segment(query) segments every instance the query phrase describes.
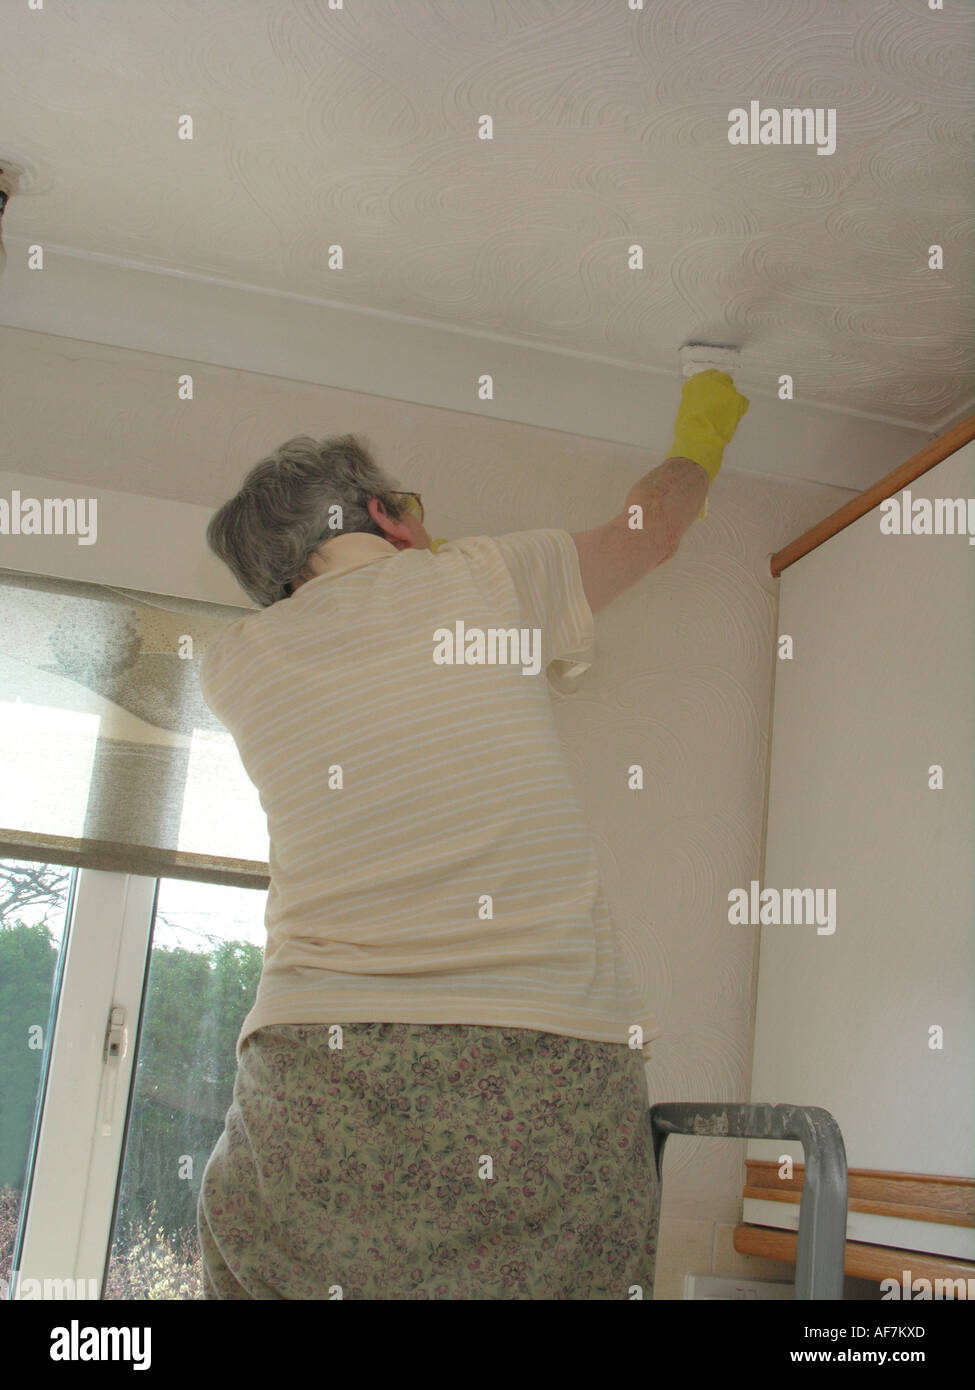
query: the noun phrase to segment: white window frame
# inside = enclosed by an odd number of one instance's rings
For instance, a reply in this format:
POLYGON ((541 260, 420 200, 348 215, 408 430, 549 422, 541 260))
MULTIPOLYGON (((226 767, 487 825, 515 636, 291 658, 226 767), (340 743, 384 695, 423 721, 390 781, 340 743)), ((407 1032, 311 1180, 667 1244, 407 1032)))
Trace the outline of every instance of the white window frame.
POLYGON ((66 932, 67 944, 34 1161, 25 1191, 27 1206, 19 1257, 9 1296, 13 1299, 61 1296, 100 1298, 112 1231, 116 1192, 121 1171, 123 1143, 149 957, 158 879, 125 874, 81 869, 78 874, 73 913, 66 932), (123 1057, 105 1061, 106 1042, 113 1009, 121 1009, 127 1038, 123 1057))
MULTIPOLYGON (((25 1183, 22 1233, 8 1298, 101 1297, 110 1251, 116 1198, 124 1159, 123 1144, 150 960, 153 918, 159 878, 83 869, 78 871, 72 914, 67 929, 59 998, 46 1076, 42 1078, 42 1107, 32 1167, 25 1183), (123 1010, 127 1037, 124 1056, 106 1063, 105 1048, 113 1008, 123 1010)), ((206 547, 205 530, 212 511, 195 505, 90 487, 76 490, 98 499, 98 545, 78 546, 75 536, 5 537, 5 568, 236 606, 251 612, 254 606, 206 547)), ((35 475, 0 472, 0 490, 16 487, 30 496, 62 496, 65 483, 35 475)))

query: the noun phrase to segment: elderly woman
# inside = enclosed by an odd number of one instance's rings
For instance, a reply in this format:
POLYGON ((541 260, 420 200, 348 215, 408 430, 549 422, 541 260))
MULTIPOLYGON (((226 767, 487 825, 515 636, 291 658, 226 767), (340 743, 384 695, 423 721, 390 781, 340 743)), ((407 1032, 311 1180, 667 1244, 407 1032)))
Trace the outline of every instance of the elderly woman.
POLYGON ((657 1204, 644 1063, 655 1021, 633 987, 614 936, 591 839, 574 795, 543 678, 558 663, 581 669, 592 657, 593 613, 671 554, 697 515, 746 403, 726 375, 709 371, 685 383, 671 457, 634 486, 617 518, 580 535, 550 528, 433 545, 418 495, 397 491, 353 436, 292 439, 255 467, 209 525, 208 540, 261 610, 230 625, 205 654, 200 680, 209 706, 231 732, 267 815, 270 845, 265 958, 256 998, 239 1034, 234 1099, 202 1180, 197 1209, 208 1299, 628 1299, 652 1296, 657 1204))

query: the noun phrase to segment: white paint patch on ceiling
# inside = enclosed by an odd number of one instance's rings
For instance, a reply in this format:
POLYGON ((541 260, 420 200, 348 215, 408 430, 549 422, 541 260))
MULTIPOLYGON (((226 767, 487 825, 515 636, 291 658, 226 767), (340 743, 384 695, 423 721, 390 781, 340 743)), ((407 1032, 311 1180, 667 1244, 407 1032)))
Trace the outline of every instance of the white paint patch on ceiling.
POLYGON ((0 69, 3 117, 0 153, 27 155, 39 172, 35 193, 10 201, 4 232, 53 245, 516 339, 597 358, 672 371, 683 339, 705 338, 744 345, 750 377, 774 391, 780 373, 793 375, 798 398, 933 429, 971 407, 975 310, 975 200, 971 172, 973 7, 948 0, 942 13, 916 0, 655 0, 634 11, 623 0, 348 0, 336 11, 323 0, 63 0, 39 10, 7 6, 0 69), (765 107, 836 108, 836 153, 819 156, 814 146, 729 144, 729 111, 755 100, 765 107), (627 268, 628 247, 644 246, 645 269, 627 268), (182 114, 194 117, 193 141, 176 138, 182 114), (328 269, 328 247, 344 249, 344 270, 328 269), (492 116, 494 140, 476 138, 481 115, 492 116), (933 244, 944 247, 944 270, 927 268, 933 244))

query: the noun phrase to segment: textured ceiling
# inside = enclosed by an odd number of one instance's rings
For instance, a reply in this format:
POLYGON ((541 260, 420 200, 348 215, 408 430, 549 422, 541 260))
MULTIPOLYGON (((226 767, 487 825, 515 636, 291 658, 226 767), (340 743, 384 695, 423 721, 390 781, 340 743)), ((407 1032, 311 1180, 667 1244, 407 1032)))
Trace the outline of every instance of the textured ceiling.
POLYGON ((797 397, 933 428, 969 407, 975 373, 975 198, 971 174, 973 5, 948 0, 942 13, 917 0, 652 0, 632 11, 625 0, 348 0, 336 11, 323 0, 66 0, 30 11, 25 3, 7 7, 0 63, 0 154, 25 156, 37 168, 32 189, 9 204, 4 234, 441 323, 618 361, 671 369, 679 342, 693 336, 745 345, 751 379, 793 374, 797 397), (836 108, 836 153, 820 156, 812 146, 730 145, 728 111, 754 100, 766 107, 836 108), (646 248, 643 271, 627 269, 627 248, 636 241, 646 248), (945 270, 927 269, 928 246, 944 246, 945 270), (329 244, 344 247, 345 269, 328 271, 329 244), (194 140, 177 140, 177 118, 194 116, 194 140), (476 139, 477 120, 493 117, 494 140, 476 139))

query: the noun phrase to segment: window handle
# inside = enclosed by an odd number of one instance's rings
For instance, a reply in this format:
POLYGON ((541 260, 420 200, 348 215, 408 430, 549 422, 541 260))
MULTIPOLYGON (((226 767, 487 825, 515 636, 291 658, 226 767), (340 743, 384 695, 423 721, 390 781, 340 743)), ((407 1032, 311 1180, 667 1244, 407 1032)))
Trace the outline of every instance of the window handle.
POLYGON ((114 1006, 111 1011, 105 1042, 103 1057, 106 1068, 102 1085, 103 1100, 102 1111, 102 1136, 110 1136, 112 1132, 112 1121, 117 1085, 119 1066, 126 1054, 128 1037, 125 1023, 126 1013, 122 1006, 114 1006))

